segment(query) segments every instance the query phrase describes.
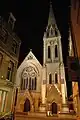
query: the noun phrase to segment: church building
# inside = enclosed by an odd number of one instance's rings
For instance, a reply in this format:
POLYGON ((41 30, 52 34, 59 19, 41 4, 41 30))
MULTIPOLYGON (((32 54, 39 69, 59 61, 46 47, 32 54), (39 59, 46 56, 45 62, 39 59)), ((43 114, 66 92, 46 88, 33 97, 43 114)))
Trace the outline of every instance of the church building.
POLYGON ((46 28, 46 32, 44 33, 43 42, 43 64, 42 66, 33 53, 31 49, 28 55, 27 55, 19 67, 17 71, 16 80, 16 85, 18 89, 17 101, 16 106, 16 112, 26 112, 31 113, 29 112, 35 113, 37 112, 42 113, 46 113, 47 116, 59 115, 61 113, 69 113, 69 110, 67 100, 67 89, 66 84, 64 67, 62 55, 61 38, 60 33, 57 27, 53 12, 51 3, 50 5, 50 9, 48 21, 48 24, 46 28))

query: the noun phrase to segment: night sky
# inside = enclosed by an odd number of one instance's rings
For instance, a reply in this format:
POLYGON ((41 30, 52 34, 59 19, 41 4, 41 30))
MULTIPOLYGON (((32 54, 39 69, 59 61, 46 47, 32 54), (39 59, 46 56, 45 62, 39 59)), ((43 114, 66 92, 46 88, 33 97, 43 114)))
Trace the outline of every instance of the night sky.
MULTIPOLYGON (((43 36, 48 20, 49 9, 49 5, 50 1, 48 0, 2 0, 2 2, 0 4, 0 11, 1 16, 5 18, 6 19, 10 11, 11 12, 12 12, 16 19, 15 29, 14 29, 17 34, 20 38, 22 42, 21 47, 19 61, 19 66, 31 49, 34 54, 40 62, 42 65, 43 59, 43 36)), ((58 27, 62 37, 61 42, 62 40, 62 50, 63 54, 64 64, 66 67, 66 58, 68 55, 68 33, 70 17, 70 0, 52 0, 53 9, 57 24, 58 27)), ((67 71, 66 74, 66 79, 68 80, 67 75, 67 71)), ((69 82, 67 82, 67 85, 70 86, 69 84, 69 82)), ((69 91, 70 91, 70 89, 66 89, 69 91)), ((68 87, 70 88, 72 87, 68 87)))
MULTIPOLYGON (((2 0, 2 2, 0 3, 1 13, 1 14, 5 19, 7 15, 8 17, 9 12, 12 12, 16 19, 15 30, 15 31, 20 38, 22 42, 21 47, 19 60, 19 64, 20 64, 28 53, 31 48, 33 52, 37 58, 40 62, 42 65, 43 47, 43 35, 47 24, 49 11, 49 0, 16 0, 2 0)), ((64 33, 63 38, 68 38, 65 36, 68 36, 66 31, 68 30, 68 22, 69 14, 68 16, 69 11, 68 7, 70 4, 70 0, 52 0, 53 9, 56 19, 58 26, 63 35, 64 33)), ((66 44, 66 40, 64 41, 63 42, 64 48, 66 52, 67 45, 66 47, 64 44, 66 44)))

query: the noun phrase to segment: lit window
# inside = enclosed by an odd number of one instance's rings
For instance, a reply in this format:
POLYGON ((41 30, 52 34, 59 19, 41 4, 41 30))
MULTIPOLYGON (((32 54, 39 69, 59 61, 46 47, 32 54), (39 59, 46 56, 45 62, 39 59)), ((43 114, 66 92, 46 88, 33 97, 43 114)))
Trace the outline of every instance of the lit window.
POLYGON ((56 44, 55 46, 55 58, 59 57, 58 56, 58 49, 56 44))
POLYGON ((58 82, 58 76, 56 72, 55 74, 55 84, 59 83, 58 82))
POLYGON ((6 79, 10 80, 12 82, 13 69, 14 65, 13 62, 10 61, 9 64, 7 74, 7 78, 6 79))
POLYGON ((48 46, 48 58, 51 58, 51 55, 50 46, 48 46))
POLYGON ((49 74, 49 84, 52 84, 52 76, 53 75, 49 74))

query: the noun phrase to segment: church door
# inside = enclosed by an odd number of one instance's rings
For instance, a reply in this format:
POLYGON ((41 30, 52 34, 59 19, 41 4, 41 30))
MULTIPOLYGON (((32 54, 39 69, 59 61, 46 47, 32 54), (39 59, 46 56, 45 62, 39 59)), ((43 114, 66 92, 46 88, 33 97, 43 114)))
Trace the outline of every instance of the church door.
POLYGON ((57 114, 57 105, 54 101, 52 104, 52 114, 57 114))
POLYGON ((24 104, 24 112, 26 112, 30 111, 30 103, 29 99, 26 99, 25 103, 24 104))

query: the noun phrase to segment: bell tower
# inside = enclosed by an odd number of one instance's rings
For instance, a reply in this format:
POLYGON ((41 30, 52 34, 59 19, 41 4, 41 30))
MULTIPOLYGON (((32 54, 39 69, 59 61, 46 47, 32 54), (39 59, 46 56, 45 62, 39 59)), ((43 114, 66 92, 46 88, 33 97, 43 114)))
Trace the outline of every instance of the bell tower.
POLYGON ((58 83, 58 80, 55 81, 54 79, 58 78, 60 76, 58 75, 59 71, 58 68, 60 64, 62 61, 62 56, 61 43, 61 39, 59 31, 56 24, 55 18, 53 12, 52 4, 50 2, 50 9, 48 21, 48 24, 46 28, 46 32, 44 33, 43 42, 43 66, 46 65, 47 67, 47 79, 46 77, 47 81, 47 84, 58 83), (49 78, 51 79, 52 77, 52 80, 49 80, 49 78))
POLYGON ((51 2, 50 3, 50 9, 49 13, 48 24, 46 28, 46 32, 44 33, 43 42, 43 70, 42 75, 43 73, 42 82, 42 104, 46 104, 47 96, 46 98, 47 94, 47 90, 48 91, 46 86, 48 86, 52 85, 56 86, 57 89, 60 84, 61 87, 61 91, 60 89, 62 96, 62 106, 63 104, 62 112, 66 113, 67 112, 70 110, 68 109, 66 101, 67 93, 66 87, 65 76, 64 66, 62 57, 62 53, 61 38, 59 31, 56 24, 55 17, 54 18, 53 10, 51 2))

